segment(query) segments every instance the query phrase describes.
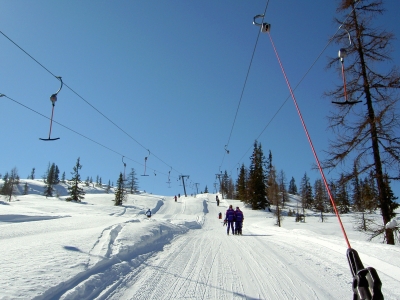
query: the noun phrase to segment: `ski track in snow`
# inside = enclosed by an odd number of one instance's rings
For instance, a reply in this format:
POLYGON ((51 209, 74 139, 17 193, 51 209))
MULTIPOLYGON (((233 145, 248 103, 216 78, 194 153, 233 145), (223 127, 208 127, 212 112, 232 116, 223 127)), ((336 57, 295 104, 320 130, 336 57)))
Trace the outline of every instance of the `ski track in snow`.
MULTIPOLYGON (((323 257, 313 262, 310 258, 319 253, 318 257, 324 256, 324 252, 319 252, 308 255, 299 254, 296 248, 300 242, 293 246, 293 240, 283 241, 271 238, 274 234, 252 235, 250 230, 245 236, 226 236, 226 227, 218 228, 222 222, 207 217, 200 232, 196 230, 182 236, 176 237, 171 244, 165 246, 165 251, 154 253, 144 264, 148 267, 143 267, 125 277, 113 291, 100 299, 337 299, 339 295, 346 298, 351 291, 348 280, 344 283, 340 278, 342 274, 328 272, 339 267, 325 262, 323 257), (242 264, 241 255, 246 252, 252 259, 252 264, 248 266, 242 264), (319 273, 315 274, 315 268, 307 268, 310 263, 317 265, 323 274, 327 272, 329 276, 323 276, 319 273), (327 286, 337 286, 343 287, 340 293, 335 289, 327 293, 327 286), (322 284, 313 282, 316 277, 322 277, 322 284), (258 294, 252 294, 247 290, 253 290, 257 286, 258 294), (288 255, 282 256, 281 252, 290 254, 290 262, 286 261, 288 255), (305 289, 309 294, 304 294, 305 289)), ((209 200, 210 206, 206 209, 212 211, 211 215, 217 215, 217 210, 209 200)), ((184 199, 180 213, 185 212, 184 199)), ((309 251, 307 242, 303 242, 309 251)), ((343 272, 349 271, 341 267, 343 272)))

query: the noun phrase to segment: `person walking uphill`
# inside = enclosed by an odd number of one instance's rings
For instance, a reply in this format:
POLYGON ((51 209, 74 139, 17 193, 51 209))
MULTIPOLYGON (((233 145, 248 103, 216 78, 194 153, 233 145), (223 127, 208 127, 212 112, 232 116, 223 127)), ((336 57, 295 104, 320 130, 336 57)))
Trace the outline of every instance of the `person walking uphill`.
POLYGON ((235 214, 236 219, 235 220, 235 234, 238 235, 242 235, 242 228, 244 217, 243 212, 238 208, 240 207, 236 207, 235 214))
POLYGON ((234 234, 234 229, 233 225, 235 217, 235 212, 232 207, 232 205, 231 204, 226 212, 226 216, 225 220, 227 221, 227 233, 229 236, 229 230, 231 227, 232 234, 234 234))

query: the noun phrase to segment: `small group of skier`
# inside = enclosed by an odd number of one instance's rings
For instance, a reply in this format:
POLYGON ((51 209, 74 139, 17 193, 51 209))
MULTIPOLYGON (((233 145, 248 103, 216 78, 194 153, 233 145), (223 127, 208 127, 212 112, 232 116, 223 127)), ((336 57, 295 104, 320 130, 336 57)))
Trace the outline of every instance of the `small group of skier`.
POLYGON ((227 224, 227 235, 229 235, 230 228, 233 235, 242 235, 242 228, 244 217, 243 213, 238 206, 234 211, 232 205, 231 204, 226 212, 226 216, 224 221, 224 225, 227 224))

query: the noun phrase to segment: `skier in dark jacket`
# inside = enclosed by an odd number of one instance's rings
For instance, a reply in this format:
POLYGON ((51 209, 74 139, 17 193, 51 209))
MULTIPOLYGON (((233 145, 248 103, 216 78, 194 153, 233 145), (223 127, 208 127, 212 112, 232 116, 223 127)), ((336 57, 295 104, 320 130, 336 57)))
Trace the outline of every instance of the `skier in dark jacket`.
POLYGON ((244 218, 243 212, 238 208, 240 207, 236 207, 235 214, 236 219, 235 222, 235 234, 238 235, 242 235, 242 226, 244 218))
POLYGON ((235 217, 235 212, 232 207, 232 205, 230 205, 228 210, 226 212, 226 216, 225 220, 226 220, 228 225, 227 228, 227 233, 229 236, 229 230, 231 227, 232 234, 234 234, 234 229, 233 225, 235 217))
POLYGON ((151 211, 149 208, 148 211, 145 213, 148 218, 152 217, 151 216, 151 211))

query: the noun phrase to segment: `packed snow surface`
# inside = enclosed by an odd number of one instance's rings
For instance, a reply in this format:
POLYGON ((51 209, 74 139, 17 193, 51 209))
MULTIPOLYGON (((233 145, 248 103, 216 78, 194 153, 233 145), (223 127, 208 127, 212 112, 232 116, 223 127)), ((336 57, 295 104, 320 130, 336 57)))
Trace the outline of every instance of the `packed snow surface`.
MULTIPOLYGON (((328 214, 322 223, 317 213, 307 212, 305 222, 296 223, 294 217, 285 216, 281 227, 275 226, 276 220, 271 212, 251 210, 238 200, 221 199, 220 206, 216 205, 215 194, 200 194, 195 196, 181 197, 175 202, 173 196, 159 196, 142 193, 129 195, 123 206, 113 206, 114 195, 112 190, 108 195, 102 188, 86 187, 85 199, 80 203, 66 202, 67 191, 65 184, 56 185, 58 197, 43 197, 43 182, 32 180, 21 181, 20 190, 25 181, 29 183, 29 194, 15 196, 10 203, 4 197, 0 203, 0 266, 0 299, 352 299, 352 278, 346 256, 347 246, 335 216, 328 214), (224 214, 230 204, 240 207, 244 213, 243 236, 228 235, 222 221, 218 217, 219 211, 224 214), (147 218, 144 213, 149 209, 153 212, 152 218, 147 218)), ((353 230, 354 215, 341 216, 352 247, 358 251, 365 267, 371 266, 376 269, 383 284, 382 289, 385 299, 400 299, 400 247, 366 241, 366 236, 353 230)), ((296 196, 291 196, 290 207, 295 208, 298 200, 296 196)))

